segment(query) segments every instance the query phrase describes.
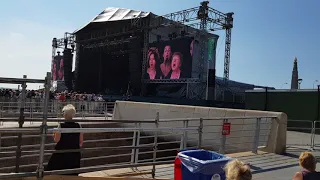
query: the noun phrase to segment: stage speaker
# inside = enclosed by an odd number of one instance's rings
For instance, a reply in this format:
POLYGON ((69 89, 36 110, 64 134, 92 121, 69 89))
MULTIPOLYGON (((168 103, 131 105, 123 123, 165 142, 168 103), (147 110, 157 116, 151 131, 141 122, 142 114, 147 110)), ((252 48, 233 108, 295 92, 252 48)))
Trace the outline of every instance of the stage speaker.
POLYGON ((208 99, 206 100, 215 100, 215 88, 216 80, 215 82, 216 74, 215 76, 216 72, 215 69, 209 69, 208 76, 208 99))
POLYGON ((82 51, 82 49, 79 43, 76 43, 75 59, 75 64, 74 79, 74 90, 79 90, 80 88, 81 83, 80 80, 80 72, 79 68, 80 62, 80 55, 82 51))
POLYGON ((63 66, 64 70, 64 78, 65 84, 69 91, 72 90, 73 86, 72 88, 72 82, 73 78, 72 69, 73 55, 71 51, 71 49, 65 49, 63 52, 63 57, 64 61, 63 59, 64 67, 63 66))
POLYGON ((140 95, 141 90, 141 86, 142 66, 142 59, 141 40, 138 36, 137 38, 130 39, 129 46, 130 53, 129 56, 129 90, 132 94, 133 95, 140 95))

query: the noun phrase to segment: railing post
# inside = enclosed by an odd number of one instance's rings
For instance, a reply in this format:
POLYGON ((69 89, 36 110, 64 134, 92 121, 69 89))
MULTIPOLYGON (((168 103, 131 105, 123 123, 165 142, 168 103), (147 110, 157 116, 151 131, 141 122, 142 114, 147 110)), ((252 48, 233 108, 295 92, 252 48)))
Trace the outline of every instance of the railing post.
POLYGON ((104 104, 103 110, 105 115, 105 120, 107 120, 108 116, 108 103, 106 102, 102 104, 104 104))
POLYGON ((259 142, 260 136, 260 132, 261 118, 257 118, 255 129, 255 133, 254 140, 252 148, 252 152, 254 153, 257 153, 258 151, 259 142))
POLYGON ((202 140, 203 126, 203 118, 200 118, 199 126, 198 133, 199 137, 198 142, 198 149, 201 149, 202 145, 202 140))
MULTIPOLYGON (((186 136, 188 136, 187 131, 183 131, 181 135, 180 150, 185 149, 186 149, 187 145, 187 141, 188 137, 186 136)), ((183 128, 188 128, 188 120, 184 120, 183 123, 183 128)))
POLYGON ((2 145, 2 141, 1 132, 0 135, 0 153, 1 151, 2 147, 1 149, 2 145))
POLYGON ((228 119, 224 119, 222 124, 221 131, 221 135, 222 137, 221 138, 219 152, 222 154, 226 153, 225 152, 226 138, 226 136, 222 133, 224 129, 223 128, 223 124, 228 122, 228 119))
MULTIPOLYGON (((136 146, 137 142, 136 144, 137 131, 134 131, 133 134, 133 140, 132 147, 133 145, 131 156, 131 164, 134 164, 135 162, 135 158, 136 148, 135 148, 137 145, 136 146)), ((137 128, 137 123, 135 123, 135 128, 137 128)))
POLYGON ((315 120, 316 121, 312 122, 312 126, 311 137, 311 150, 313 151, 315 147, 315 139, 316 129, 316 125, 317 121, 315 120))
POLYGON ((49 99, 51 80, 51 74, 49 71, 45 79, 46 80, 45 85, 45 97, 44 102, 43 119, 42 124, 40 128, 41 132, 40 152, 39 155, 39 163, 37 169, 37 178, 38 180, 42 180, 44 175, 44 164, 43 166, 44 160, 44 155, 45 145, 47 133, 47 126, 48 108, 49 99))
MULTIPOLYGON (((159 121, 159 111, 158 113, 157 111, 156 116, 155 122, 156 130, 154 138, 154 142, 153 157, 153 163, 157 162, 156 161, 157 151, 158 146, 157 148, 158 142, 157 144, 158 139, 158 135, 159 121)), ((156 166, 157 165, 153 164, 152 173, 152 178, 155 178, 156 166)))
MULTIPOLYGON (((19 119, 18 124, 19 122, 19 128, 22 128, 24 123, 24 110, 25 106, 26 88, 27 86, 25 82, 22 85, 21 97, 19 98, 21 99, 20 106, 20 112, 19 119)), ((19 173, 19 169, 21 156, 21 149, 22 137, 22 133, 19 133, 18 135, 17 144, 16 155, 16 159, 15 172, 18 173, 19 173)), ((28 77, 25 75, 23 75, 23 78, 25 79, 28 77)))
POLYGON ((30 104, 30 115, 31 121, 30 119, 30 124, 33 124, 32 117, 33 119, 33 107, 31 102, 30 104))
MULTIPOLYGON (((184 132, 179 132, 181 133, 180 144, 180 150, 183 150, 184 148, 184 132)), ((183 127, 185 127, 185 121, 183 121, 183 127)))
POLYGON ((3 116, 3 104, 4 103, 0 102, 0 118, 4 117, 3 116))
POLYGON ((55 105, 55 110, 57 114, 57 118, 60 118, 61 113, 60 110, 60 104, 59 100, 56 100, 55 105))
MULTIPOLYGON (((2 115, 3 111, 3 104, 4 103, 0 102, 0 118, 4 117, 3 116, 3 113, 2 115)), ((4 122, 2 121, 0 121, 0 126, 2 126, 4 122)))
MULTIPOLYGON (((139 150, 137 147, 135 150, 135 161, 133 162, 138 163, 139 159, 139 150)), ((140 134, 141 134, 139 130, 137 133, 137 137, 136 140, 137 138, 136 145, 136 146, 140 146, 140 134)), ((141 123, 138 123, 138 128, 141 128, 141 123)))
MULTIPOLYGON (((187 148, 188 136, 188 131, 185 130, 184 133, 184 142, 183 140, 184 144, 184 146, 183 144, 185 150, 187 148)), ((187 130, 188 126, 188 122, 190 121, 186 120, 184 122, 184 128, 186 128, 187 130)))

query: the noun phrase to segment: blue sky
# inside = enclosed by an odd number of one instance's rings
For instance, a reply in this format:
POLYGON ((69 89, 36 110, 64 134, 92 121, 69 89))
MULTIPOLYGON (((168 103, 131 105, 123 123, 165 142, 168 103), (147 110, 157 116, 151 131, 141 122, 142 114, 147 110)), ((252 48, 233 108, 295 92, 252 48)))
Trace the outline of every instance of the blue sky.
MULTIPOLYGON (((286 88, 290 86, 283 83, 290 83, 294 56, 298 58, 299 75, 303 80, 301 88, 312 88, 315 80, 320 80, 319 72, 320 62, 318 53, 320 46, 320 37, 318 33, 320 25, 319 13, 320 1, 316 0, 210 0, 210 6, 222 12, 234 12, 234 26, 232 34, 230 79, 243 82, 280 88, 286 88)), ((51 49, 51 41, 53 37, 62 37, 64 32, 71 32, 85 24, 107 7, 120 7, 153 12, 160 15, 181 10, 199 5, 200 1, 196 0, 163 0, 159 1, 141 0, 57 0, 53 1, 43 0, 11 0, 2 2, 0 8, 0 20, 2 28, 0 28, 0 51, 2 55, 0 69, 0 77, 21 77, 26 74, 31 78, 43 78, 46 72, 50 71, 51 49)), ((224 31, 218 31, 219 39, 217 50, 217 75, 222 77, 223 73, 224 43, 224 31)), ((39 87, 30 83, 29 87, 39 87)), ((0 87, 8 86, 0 83, 0 87)))

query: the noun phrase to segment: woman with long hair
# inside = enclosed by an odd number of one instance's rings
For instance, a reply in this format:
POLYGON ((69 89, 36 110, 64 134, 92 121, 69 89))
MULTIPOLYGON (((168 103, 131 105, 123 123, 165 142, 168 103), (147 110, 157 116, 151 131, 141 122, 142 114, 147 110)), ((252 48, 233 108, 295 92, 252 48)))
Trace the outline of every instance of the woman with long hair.
POLYGON ((158 69, 159 69, 159 63, 158 65, 159 59, 159 54, 157 48, 150 48, 148 52, 148 64, 147 75, 147 79, 152 79, 150 80, 159 79, 161 78, 161 76, 158 69))
POLYGON ((171 70, 171 64, 172 54, 172 50, 170 45, 166 45, 164 48, 164 50, 162 55, 163 61, 160 65, 160 67, 162 74, 165 79, 167 79, 169 74, 171 70))

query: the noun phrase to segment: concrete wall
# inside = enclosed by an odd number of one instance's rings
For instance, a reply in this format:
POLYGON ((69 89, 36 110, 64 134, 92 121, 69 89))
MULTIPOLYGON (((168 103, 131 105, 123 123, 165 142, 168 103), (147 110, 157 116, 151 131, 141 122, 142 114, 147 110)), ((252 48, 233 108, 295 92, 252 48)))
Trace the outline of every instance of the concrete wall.
MULTIPOLYGON (((265 146, 261 150, 274 153, 281 153, 285 151, 286 145, 287 116, 283 113, 245 110, 227 109, 221 108, 203 107, 191 106, 175 105, 122 101, 117 101, 113 113, 113 119, 124 120, 151 120, 156 118, 157 111, 158 113, 159 111, 160 119, 159 127, 183 127, 183 122, 175 120, 173 119, 182 118, 192 118, 197 119, 189 122, 189 127, 198 127, 200 121, 196 118, 205 118, 203 132, 202 144, 210 149, 219 150, 223 120, 221 117, 233 117, 228 120, 231 124, 231 134, 227 136, 226 145, 226 152, 239 152, 252 149, 256 124, 256 117, 275 117, 273 118, 261 118, 260 142, 259 145, 265 146)), ((197 132, 188 132, 188 138, 192 144, 196 145, 199 139, 197 132)), ((154 128, 155 124, 142 124, 142 127, 154 128)), ((181 135, 172 135, 172 138, 180 139, 181 135)))

